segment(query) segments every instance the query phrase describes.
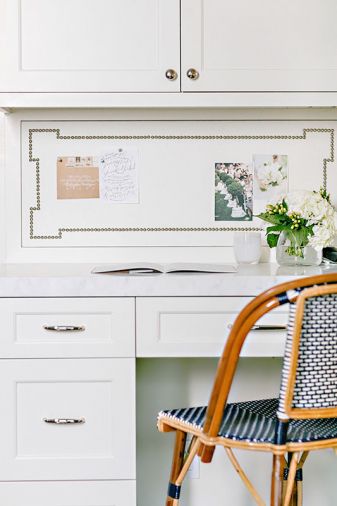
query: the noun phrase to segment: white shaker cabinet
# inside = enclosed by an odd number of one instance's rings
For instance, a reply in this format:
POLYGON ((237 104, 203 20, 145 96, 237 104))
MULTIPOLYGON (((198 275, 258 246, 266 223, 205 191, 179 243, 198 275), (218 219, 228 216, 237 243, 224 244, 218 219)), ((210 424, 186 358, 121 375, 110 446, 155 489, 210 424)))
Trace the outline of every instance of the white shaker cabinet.
POLYGON ((51 480, 94 480, 98 479, 119 480, 135 480, 135 451, 134 358, 111 359, 91 359, 1 360, 1 369, 0 373, 1 385, 2 411, 0 436, 2 452, 0 462, 0 475, 2 481, 51 480))
POLYGON ((0 298, 0 322, 2 330, 0 346, 0 396, 2 400, 0 423, 0 444, 2 449, 0 461, 0 504, 6 506, 123 506, 136 506, 135 465, 136 461, 135 434, 136 421, 135 404, 135 302, 133 297, 21 297, 0 298))
POLYGON ((240 92, 258 91, 263 92, 298 92, 302 91, 323 92, 337 90, 337 33, 335 28, 337 15, 337 2, 333 0, 326 0, 322 2, 315 0, 234 0, 182 0, 182 66, 181 75, 183 91, 240 92))
POLYGON ((180 15, 179 0, 0 0, 1 31, 0 36, 0 92, 171 92, 180 90, 179 74, 180 60, 180 15))
POLYGON ((335 27, 337 4, 335 0, 281 0, 274 2, 266 0, 21 0, 0 0, 0 93, 45 92, 53 93, 166 92, 337 92, 337 34, 335 27))

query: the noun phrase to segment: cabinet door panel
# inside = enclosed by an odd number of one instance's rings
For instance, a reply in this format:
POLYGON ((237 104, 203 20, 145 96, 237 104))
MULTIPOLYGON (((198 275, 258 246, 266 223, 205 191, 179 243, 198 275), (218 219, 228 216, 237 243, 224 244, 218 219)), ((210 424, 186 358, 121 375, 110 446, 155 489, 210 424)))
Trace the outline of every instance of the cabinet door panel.
MULTIPOLYGON (((166 297, 146 298, 138 297, 136 303, 137 322, 136 339, 137 357, 188 357, 219 356, 223 348, 230 331, 231 326, 240 310, 252 299, 248 297, 166 297)), ((281 307, 264 316, 258 323, 259 327, 249 333, 242 350, 241 356, 257 357, 262 356, 283 356, 285 340, 285 327, 287 320, 287 308, 281 307), (271 325, 277 328, 269 328, 271 325)))
POLYGON ((0 91, 68 92, 179 91, 179 80, 171 81, 166 78, 165 71, 170 68, 179 69, 180 36, 179 31, 179 0, 93 0, 0 0, 0 11, 3 31, 0 49, 1 80, 0 91))
POLYGON ((2 451, 0 462, 0 475, 2 481, 41 480, 122 479, 135 479, 135 417, 134 394, 134 359, 27 360, 2 360, 0 371, 0 393, 2 401, 2 415, 0 421, 0 438, 2 451))
POLYGON ((265 0, 182 0, 182 89, 186 91, 337 91, 337 33, 334 26, 337 14, 337 3, 333 0, 327 0, 323 3, 316 0, 281 0, 277 2, 265 0), (191 80, 185 75, 188 68, 196 68, 200 74, 198 80, 191 80))

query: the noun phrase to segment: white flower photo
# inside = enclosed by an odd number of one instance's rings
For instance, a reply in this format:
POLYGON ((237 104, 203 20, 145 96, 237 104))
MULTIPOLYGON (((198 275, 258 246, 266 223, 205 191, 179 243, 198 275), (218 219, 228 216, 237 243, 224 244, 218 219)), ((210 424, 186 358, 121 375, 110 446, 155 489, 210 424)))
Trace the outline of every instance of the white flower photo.
POLYGON ((255 207, 254 212, 259 213, 264 209, 265 205, 279 195, 287 192, 288 188, 288 156, 275 154, 271 155, 260 155, 255 154, 253 157, 254 179, 254 203, 255 207))

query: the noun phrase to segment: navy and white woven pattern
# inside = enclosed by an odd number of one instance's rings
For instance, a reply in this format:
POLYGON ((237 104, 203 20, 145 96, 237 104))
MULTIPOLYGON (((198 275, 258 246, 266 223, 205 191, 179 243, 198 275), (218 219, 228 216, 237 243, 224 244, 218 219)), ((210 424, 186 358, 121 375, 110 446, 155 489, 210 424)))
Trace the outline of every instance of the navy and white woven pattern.
MULTIPOLYGON (((218 435, 225 438, 240 441, 259 443, 274 443, 275 430, 277 419, 276 413, 278 406, 278 399, 269 399, 228 404, 225 409, 218 435)), ((287 442, 308 442, 326 439, 332 439, 337 438, 337 418, 329 419, 319 419, 290 421, 287 437, 287 442)), ((206 407, 200 407, 186 408, 163 411, 159 413, 158 418, 170 425, 170 421, 177 421, 186 426, 186 430, 192 428, 202 430, 205 419, 206 407)))
MULTIPOLYGON (((324 408, 337 406, 337 294, 330 294, 322 296, 306 299, 303 317, 298 359, 292 407, 297 408, 324 408)), ((287 383, 290 370, 290 363, 296 306, 290 304, 290 310, 287 337, 281 383, 279 414, 281 418, 286 416, 284 403, 287 383)))

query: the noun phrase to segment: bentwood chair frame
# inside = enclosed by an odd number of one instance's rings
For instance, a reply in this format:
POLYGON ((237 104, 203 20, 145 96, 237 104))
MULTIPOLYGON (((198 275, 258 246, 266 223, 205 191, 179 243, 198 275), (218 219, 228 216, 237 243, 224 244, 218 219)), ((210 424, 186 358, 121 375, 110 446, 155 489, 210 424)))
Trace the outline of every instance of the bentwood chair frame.
POLYGON ((293 407, 293 399, 300 339, 302 330, 303 309, 308 298, 337 293, 337 273, 332 273, 299 279, 278 285, 266 291, 252 300, 239 314, 232 327, 219 362, 202 429, 185 424, 161 411, 158 418, 158 429, 163 432, 175 431, 175 444, 166 506, 178 506, 181 485, 194 458, 198 453, 202 463, 210 463, 216 446, 223 446, 230 460, 257 504, 261 506, 265 504, 237 461, 232 449, 239 449, 270 452, 273 456, 270 505, 275 506, 302 505, 302 468, 310 451, 327 448, 337 448, 337 438, 305 442, 287 442, 287 433, 289 420, 333 418, 337 417, 337 406, 301 408, 293 407), (289 356, 289 366, 287 374, 282 376, 283 392, 283 400, 281 412, 278 408, 274 440, 272 443, 264 443, 226 438, 218 435, 228 397, 237 365, 241 349, 249 332, 257 321, 264 315, 282 304, 297 302, 294 325, 292 332, 292 346, 289 356), (189 447, 186 452, 186 443, 187 433, 193 436, 189 447))

